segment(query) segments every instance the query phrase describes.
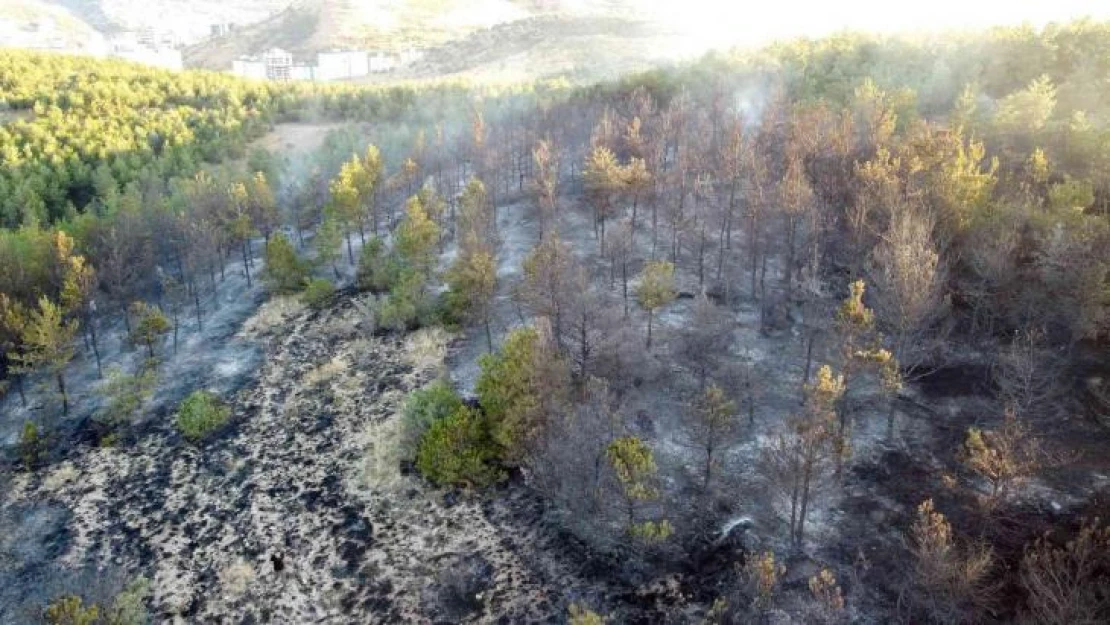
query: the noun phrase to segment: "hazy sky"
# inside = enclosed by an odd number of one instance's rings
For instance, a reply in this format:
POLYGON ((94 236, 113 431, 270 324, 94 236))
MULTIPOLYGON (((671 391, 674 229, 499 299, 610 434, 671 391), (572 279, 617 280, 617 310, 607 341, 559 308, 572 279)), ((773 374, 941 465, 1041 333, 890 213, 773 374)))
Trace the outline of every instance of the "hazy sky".
POLYGON ((775 38, 821 35, 848 28, 875 31, 937 30, 955 28, 979 28, 990 25, 1029 22, 1035 25, 1087 16, 1110 20, 1110 0, 657 0, 643 0, 646 10, 709 45, 762 43, 775 38))

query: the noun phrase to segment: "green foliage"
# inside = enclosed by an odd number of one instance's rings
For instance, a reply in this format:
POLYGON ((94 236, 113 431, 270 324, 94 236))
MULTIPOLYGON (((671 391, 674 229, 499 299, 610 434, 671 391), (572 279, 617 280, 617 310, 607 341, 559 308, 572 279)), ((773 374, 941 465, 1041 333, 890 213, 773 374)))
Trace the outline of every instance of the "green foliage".
POLYGON ((21 459, 26 470, 32 470, 41 463, 47 452, 47 441, 45 436, 38 426, 33 421, 26 421, 21 431, 18 446, 21 459))
POLYGON ((462 400, 448 382, 441 379, 411 393, 406 400, 401 415, 401 432, 399 444, 404 455, 409 456, 415 453, 423 436, 433 424, 454 414, 464 407, 462 400))
POLYGON ((271 236, 265 247, 265 265, 262 276, 270 290, 278 294, 288 294, 296 292, 304 287, 309 273, 307 264, 299 257, 290 241, 281 232, 271 236))
POLYGON ((130 424, 153 394, 158 381, 158 373, 155 362, 146 362, 136 374, 127 374, 117 367, 109 370, 107 378, 97 391, 105 398, 105 404, 97 416, 99 421, 113 428, 130 424))
POLYGON ((651 449, 639 437, 623 437, 613 440, 608 446, 606 454, 611 466, 627 497, 635 501, 648 501, 658 497, 658 491, 654 485, 656 466, 651 449))
POLYGON ((320 278, 313 278, 307 282, 300 296, 301 301, 311 308, 318 309, 323 308, 331 298, 335 291, 334 285, 326 279, 320 278))
POLYGON ((422 438, 417 455, 417 468, 426 478, 439 485, 462 485, 472 487, 482 487, 499 479, 500 474, 492 464, 497 458, 496 447, 490 439, 485 420, 479 412, 464 406, 449 416, 433 423, 422 438))
POLYGON ((640 305, 649 313, 647 344, 649 348, 652 341, 652 327, 654 315, 656 310, 673 302, 677 295, 674 277, 674 265, 666 261, 651 261, 644 266, 635 293, 640 305))
POLYGON ((569 607, 568 625, 605 625, 609 619, 600 615, 589 609, 576 603, 572 603, 569 607))
POLYGON ((1080 214, 1086 209, 1094 204, 1095 198, 1093 186, 1087 181, 1068 178, 1064 182, 1053 184, 1048 188, 1048 203, 1050 208, 1057 211, 1073 211, 1080 214))
POLYGON ((178 429, 186 439, 194 443, 198 442, 225 425, 230 417, 230 408, 223 403, 216 395, 208 391, 198 390, 190 394, 181 404, 176 422, 178 429))
POLYGON ((133 324, 130 339, 133 344, 147 346, 149 359, 155 357, 155 346, 171 329, 170 321, 164 314, 159 307, 140 301, 132 302, 128 312, 135 320, 133 324))
POLYGON ((1012 133, 1025 133, 1042 130, 1051 117, 1057 102, 1057 91, 1049 75, 1043 75, 1032 80, 1026 88, 1008 95, 999 102, 995 120, 1001 132, 1012 133))
MULTIPOLYGON (((338 280, 339 275, 335 265, 340 256, 343 239, 343 232, 342 227, 336 219, 328 217, 317 229, 312 242, 316 253, 314 259, 317 266, 331 266, 335 272, 338 280)), ((365 254, 365 245, 363 250, 365 254)))
POLYGON ((150 621, 150 616, 146 607, 145 603, 151 593, 149 580, 140 576, 128 584, 115 598, 111 606, 105 610, 104 621, 105 625, 147 625, 150 621))
POLYGON ((100 609, 96 604, 84 606, 81 597, 68 595, 60 597, 47 607, 44 613, 44 619, 50 625, 96 625, 100 616, 100 609))
POLYGON ((435 249, 440 233, 439 226, 432 220, 419 196, 412 196, 406 204, 406 216, 397 229, 394 250, 400 260, 407 267, 420 272, 425 275, 429 275, 434 266, 435 258, 435 249))
POLYGON ((646 521, 634 523, 629 526, 627 530, 629 535, 635 539, 645 543, 656 543, 664 541, 673 534, 673 527, 669 521, 665 519, 657 522, 653 521, 646 521))
POLYGON ((401 272, 401 268, 394 258, 389 254, 385 244, 381 239, 373 237, 361 248, 359 263, 357 271, 357 282, 360 289, 376 293, 385 293, 398 281, 401 272))
POLYGON ((529 327, 513 330, 496 353, 483 355, 479 360, 480 372, 475 389, 479 402, 489 421, 493 440, 510 456, 519 456, 523 445, 535 435, 539 425, 537 411, 539 407, 539 398, 535 390, 536 356, 540 336, 534 328, 529 327))
POLYGON ((488 321, 497 286, 497 265, 493 254, 486 250, 480 248, 472 250, 464 250, 458 257, 455 263, 447 273, 446 279, 448 286, 447 302, 449 310, 454 317, 476 323, 483 323, 488 321))
POLYGON ((397 332, 415 329, 431 321, 434 314, 434 302, 427 292, 424 276, 418 272, 410 269, 404 269, 399 274, 397 281, 390 290, 388 297, 382 300, 378 308, 378 326, 397 332))

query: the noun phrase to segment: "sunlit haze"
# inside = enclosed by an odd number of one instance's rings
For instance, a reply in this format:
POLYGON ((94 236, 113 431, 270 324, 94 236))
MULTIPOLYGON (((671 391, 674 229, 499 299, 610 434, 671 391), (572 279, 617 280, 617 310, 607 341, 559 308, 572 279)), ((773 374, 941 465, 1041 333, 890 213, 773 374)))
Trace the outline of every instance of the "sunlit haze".
POLYGON ((921 3, 888 2, 881 0, 782 0, 770 2, 715 0, 685 0, 681 2, 644 0, 642 10, 664 23, 673 26, 688 37, 692 48, 757 45, 781 38, 822 36, 845 29, 878 32, 926 32, 1028 23, 1038 27, 1051 22, 1087 17, 1103 19, 1110 15, 1110 0, 987 0, 976 2, 961 0, 937 0, 921 3))

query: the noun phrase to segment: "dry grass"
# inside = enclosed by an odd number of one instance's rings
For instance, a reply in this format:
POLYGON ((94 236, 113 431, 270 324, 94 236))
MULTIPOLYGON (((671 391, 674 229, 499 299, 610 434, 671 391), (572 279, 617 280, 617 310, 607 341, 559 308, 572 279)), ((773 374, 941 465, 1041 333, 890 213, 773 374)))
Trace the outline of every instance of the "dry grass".
POLYGON ((221 570, 219 576, 221 585, 224 591, 229 597, 236 598, 241 597, 247 590, 255 577, 255 571, 253 566, 242 558, 239 558, 221 570))
POLYGON ((406 478, 400 474, 400 463, 402 459, 400 449, 400 419, 398 415, 384 420, 367 423, 360 436, 359 442, 365 450, 354 477, 356 488, 376 491, 395 492, 406 482, 406 478))
POLYGON ((60 464, 45 477, 43 483, 43 487, 50 491, 56 491, 76 479, 80 475, 73 463, 69 461, 65 461, 60 464))
POLYGON ((302 312, 306 307, 297 298, 285 296, 277 296, 264 303, 252 317, 245 321, 239 332, 239 336, 253 336, 266 334, 302 312))
POLYGON ((437 368, 441 366, 446 355, 447 345, 451 337, 446 331, 438 327, 422 328, 408 335, 405 340, 405 347, 404 354, 407 361, 417 370, 437 368))
POLYGON ((329 361, 319 366, 305 374, 303 381, 306 386, 312 387, 321 385, 332 381, 338 377, 345 374, 348 370, 350 365, 344 356, 336 356, 329 361))

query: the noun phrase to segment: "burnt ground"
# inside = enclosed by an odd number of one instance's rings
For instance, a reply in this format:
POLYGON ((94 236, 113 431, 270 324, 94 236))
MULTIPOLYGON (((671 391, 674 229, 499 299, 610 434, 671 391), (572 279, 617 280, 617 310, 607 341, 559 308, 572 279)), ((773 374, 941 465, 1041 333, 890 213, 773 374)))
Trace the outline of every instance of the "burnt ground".
MULTIPOLYGON (((983 360, 969 353, 965 362, 911 385, 898 400, 894 433, 886 429, 887 406, 873 385, 860 389, 852 457, 838 482, 823 490, 812 509, 805 548, 793 552, 786 541, 786 501, 769 491, 757 462, 765 440, 797 406, 806 353, 798 319, 776 333, 763 332, 760 307, 743 293, 730 303, 729 360, 752 366, 756 382, 756 418, 722 454, 721 478, 709 500, 692 507, 699 458, 688 442, 684 417, 696 388, 688 374, 671 362, 671 349, 692 310, 692 299, 681 298, 658 316, 657 342, 637 366, 642 380, 623 397, 626 430, 644 437, 656 454, 666 495, 658 512, 674 516, 683 559, 677 565, 650 553, 647 565, 627 574, 628 553, 598 553, 559 525, 557 515, 518 477, 481 495, 438 490, 404 472, 395 449, 397 413, 406 394, 447 372, 464 391, 472 387, 485 337, 475 329, 455 338, 437 330, 387 338, 370 333, 365 300, 346 291, 321 313, 276 299, 240 325, 244 308, 236 308, 217 334, 204 337, 171 372, 172 384, 184 387, 210 386, 228 394, 235 418, 227 428, 198 448, 184 442, 172 427, 173 410, 160 406, 144 418, 125 445, 98 448, 84 432, 89 423, 74 422, 74 436, 47 468, 8 475, 0 493, 0 622, 31 622, 48 599, 64 592, 102 600, 138 574, 152 579, 152 611, 157 622, 243 622, 562 622, 569 602, 577 600, 628 623, 697 622, 714 599, 735 590, 734 571, 746 552, 772 549, 787 566, 776 613, 784 623, 806 617, 809 577, 825 566, 833 570, 844 589, 852 622, 891 622, 907 564, 903 536, 920 501, 932 496, 960 533, 974 538, 986 526, 969 495, 946 489, 944 477, 956 473, 955 452, 969 424, 990 425, 999 413, 983 360), (718 539, 742 520, 745 530, 737 548, 718 539), (227 374, 204 358, 206 342, 215 341, 227 374)), ((1020 492, 999 523, 1009 536, 999 555, 1011 565, 1020 554, 1020 545, 1052 523, 1067 524, 1087 510, 1091 493, 1107 485, 1106 431, 1076 412, 1053 428, 1050 445, 1083 451, 1080 460, 1036 479, 1020 492)), ((527 204, 503 206, 497 336, 524 321, 509 294, 537 231, 527 204)), ((595 268, 595 285, 609 287, 587 216, 570 205, 561 214, 560 230, 580 258, 595 268)), ((626 329, 630 343, 642 335, 645 317, 634 305, 626 329)), ((697 277, 682 269, 678 289, 696 293, 697 277)), ((816 349, 818 362, 832 357, 827 340, 816 349)))

